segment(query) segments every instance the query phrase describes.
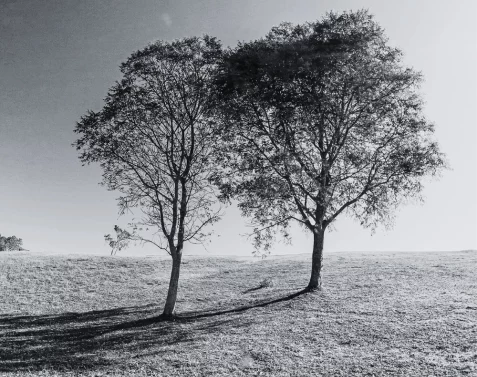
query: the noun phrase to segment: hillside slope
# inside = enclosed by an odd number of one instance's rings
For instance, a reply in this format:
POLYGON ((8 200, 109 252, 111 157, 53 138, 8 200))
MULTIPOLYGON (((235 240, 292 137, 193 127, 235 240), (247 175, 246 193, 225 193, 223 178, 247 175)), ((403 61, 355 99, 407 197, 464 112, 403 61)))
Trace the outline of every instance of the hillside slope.
POLYGON ((456 376, 477 374, 477 252, 353 254, 349 253, 331 253, 325 256, 324 291, 316 293, 301 293, 309 278, 309 260, 302 256, 261 260, 184 257, 177 310, 180 317, 176 322, 159 322, 154 318, 160 313, 166 293, 170 266, 169 261, 155 258, 51 256, 22 252, 0 254, 0 376, 267 376, 456 376), (272 279, 272 287, 259 287, 264 279, 272 279))

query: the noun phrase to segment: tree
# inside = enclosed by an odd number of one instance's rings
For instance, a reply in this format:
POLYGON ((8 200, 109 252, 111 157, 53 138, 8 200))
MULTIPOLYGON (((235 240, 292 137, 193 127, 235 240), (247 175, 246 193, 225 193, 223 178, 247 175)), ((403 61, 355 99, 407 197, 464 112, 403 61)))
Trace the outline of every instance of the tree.
POLYGON ((0 251, 13 251, 17 250, 19 251, 23 250, 22 246, 23 242, 22 239, 18 238, 15 236, 5 237, 0 235, 0 251))
POLYGON ((418 91, 421 75, 402 64, 402 51, 389 46, 383 31, 366 10, 341 14, 329 13, 321 21, 295 26, 286 23, 276 27, 263 39, 239 45, 225 56, 216 83, 222 99, 221 120, 225 125, 224 144, 218 159, 224 172, 215 178, 224 199, 236 198, 243 214, 253 220, 255 246, 268 250, 278 230, 287 238, 290 221, 296 221, 313 234, 313 246, 311 276, 308 286, 309 290, 321 289, 321 274, 325 231, 339 215, 345 212, 359 220, 362 225, 374 228, 379 223, 391 224, 393 210, 406 199, 420 197, 424 177, 437 175, 445 165, 444 158, 432 136, 434 128, 423 116, 423 103, 418 91))
POLYGON ((185 38, 171 43, 159 41, 135 53, 121 67, 123 79, 110 89, 103 108, 98 112, 91 111, 78 122, 74 131, 81 136, 74 144, 80 153, 82 163, 99 163, 103 171, 102 184, 110 190, 118 190, 121 194, 118 200, 121 215, 133 208, 141 209, 141 219, 132 224, 132 231, 123 230, 116 226, 117 240, 108 235, 107 239, 113 248, 122 248, 130 240, 148 242, 168 252, 172 258, 172 271, 163 316, 170 317, 174 314, 183 249, 186 242, 202 243, 209 235, 204 229, 219 219, 220 212, 212 207, 216 201, 214 186, 208 182, 210 172, 209 165, 215 139, 212 114, 215 104, 215 96, 211 88, 211 80, 221 55, 221 44, 214 38, 205 35, 203 38, 185 38), (146 238, 141 231, 150 228, 156 230, 160 238, 146 238))

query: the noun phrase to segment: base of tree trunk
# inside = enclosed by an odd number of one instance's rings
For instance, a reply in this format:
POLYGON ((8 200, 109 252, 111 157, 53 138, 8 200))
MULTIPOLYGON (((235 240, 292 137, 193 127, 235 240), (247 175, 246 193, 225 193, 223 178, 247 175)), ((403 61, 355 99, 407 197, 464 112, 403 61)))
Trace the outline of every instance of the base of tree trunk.
POLYGON ((166 314, 162 313, 162 314, 158 316, 158 320, 161 321, 175 321, 177 318, 177 316, 173 314, 166 314))
POLYGON ((322 286, 307 286, 305 289, 306 292, 314 292, 321 291, 323 290, 322 286))

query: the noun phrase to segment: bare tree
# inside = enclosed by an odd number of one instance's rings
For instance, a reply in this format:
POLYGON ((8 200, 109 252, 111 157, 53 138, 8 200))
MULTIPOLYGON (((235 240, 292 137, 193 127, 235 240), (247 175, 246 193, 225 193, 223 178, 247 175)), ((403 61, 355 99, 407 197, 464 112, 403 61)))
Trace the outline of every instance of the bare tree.
POLYGON ((223 149, 217 161, 223 161, 222 172, 216 179, 224 199, 235 198, 244 214, 255 224, 254 234, 255 246, 269 249, 278 229, 287 238, 290 221, 296 221, 313 234, 312 270, 308 290, 320 289, 325 229, 343 212, 355 217, 362 225, 374 227, 381 222, 390 223, 394 209, 405 200, 420 197, 423 177, 436 175, 445 165, 443 156, 432 138, 433 126, 423 116, 423 102, 417 91, 422 75, 402 65, 400 50, 390 47, 381 28, 366 11, 339 14, 330 13, 320 21, 296 26, 284 24, 272 29, 265 39, 241 44, 225 57, 217 83, 222 99, 222 121, 226 126, 223 149))
POLYGON ((219 219, 220 213, 214 205, 216 199, 213 186, 209 184, 209 163, 215 140, 212 112, 215 105, 215 97, 211 87, 211 81, 221 54, 221 44, 214 38, 206 36, 202 38, 187 38, 170 43, 159 41, 133 54, 120 68, 124 78, 110 89, 101 112, 88 112, 76 126, 75 132, 81 136, 74 144, 80 153, 82 163, 98 162, 103 170, 102 184, 121 193, 118 201, 121 215, 132 208, 139 208, 142 215, 130 231, 115 227, 118 239, 106 236, 113 248, 123 248, 131 239, 150 243, 168 252, 172 258, 172 271, 163 316, 170 317, 174 314, 183 249, 186 242, 202 243, 207 237, 206 227, 219 219), (141 236, 143 228, 156 229, 160 239, 141 236))

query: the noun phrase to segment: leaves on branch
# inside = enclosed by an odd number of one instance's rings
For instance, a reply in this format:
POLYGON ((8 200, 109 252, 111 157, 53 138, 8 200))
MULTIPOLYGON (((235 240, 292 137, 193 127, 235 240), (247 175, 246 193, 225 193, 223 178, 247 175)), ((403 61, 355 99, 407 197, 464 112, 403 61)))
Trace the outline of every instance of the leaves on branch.
POLYGON ((103 108, 97 112, 89 111, 78 123, 75 130, 79 137, 75 144, 83 164, 98 162, 103 170, 102 184, 109 189, 120 193, 118 200, 120 215, 136 207, 143 214, 130 233, 115 227, 117 238, 105 237, 115 251, 127 246, 127 240, 150 242, 172 254, 181 252, 185 242, 203 242, 209 234, 205 229, 219 219, 221 211, 217 208, 215 188, 209 183, 211 155, 215 141, 216 131, 213 115, 217 100, 211 81, 222 53, 220 43, 214 38, 206 36, 202 38, 186 38, 169 43, 159 41, 133 54, 121 67, 123 78, 110 89, 103 108), (141 226, 155 228, 165 242, 143 238, 138 234, 141 226))
POLYGON ((418 92, 422 74, 402 65, 402 52, 389 46, 383 31, 366 10, 339 14, 331 13, 320 21, 297 26, 287 23, 276 27, 263 39, 239 45, 225 56, 216 81, 222 100, 220 108, 224 143, 216 161, 222 164, 224 174, 214 177, 224 200, 237 199, 243 213, 256 225, 254 234, 256 246, 268 248, 278 228, 285 232, 292 219, 312 231, 326 229, 343 211, 355 217, 365 226, 375 227, 378 223, 389 222, 396 207, 408 198, 419 198, 422 190, 422 177, 437 175, 445 165, 444 157, 433 138, 433 125, 426 120, 423 113, 423 102, 418 92))

